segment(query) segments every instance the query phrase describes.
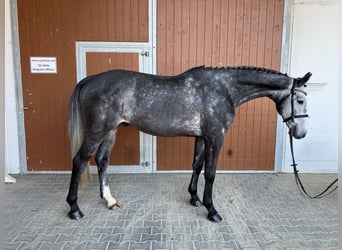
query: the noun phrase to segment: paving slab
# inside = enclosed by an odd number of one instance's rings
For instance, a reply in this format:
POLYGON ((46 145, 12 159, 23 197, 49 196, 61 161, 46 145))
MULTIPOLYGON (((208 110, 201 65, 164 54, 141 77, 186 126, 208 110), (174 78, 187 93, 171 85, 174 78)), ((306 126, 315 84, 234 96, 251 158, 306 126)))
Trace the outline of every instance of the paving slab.
MULTIPOLYGON (((187 189, 191 173, 156 173, 154 174, 109 174, 109 181, 112 193, 123 205, 121 209, 112 210, 106 209, 106 202, 99 197, 99 184, 95 175, 92 183, 79 189, 79 205, 85 217, 78 221, 71 221, 67 215, 69 207, 65 200, 67 195, 70 178, 70 174, 31 174, 14 176, 17 180, 16 184, 5 185, 6 209, 6 249, 157 249, 195 249, 338 249, 338 204, 337 191, 320 200, 306 199, 298 191, 292 174, 217 174, 213 191, 213 198, 215 206, 224 219, 221 223, 215 223, 208 221, 206 208, 191 206, 187 189)), ((318 193, 337 176, 332 174, 301 174, 304 183, 311 194, 318 193)), ((201 174, 198 190, 201 198, 204 188, 204 178, 201 174)))

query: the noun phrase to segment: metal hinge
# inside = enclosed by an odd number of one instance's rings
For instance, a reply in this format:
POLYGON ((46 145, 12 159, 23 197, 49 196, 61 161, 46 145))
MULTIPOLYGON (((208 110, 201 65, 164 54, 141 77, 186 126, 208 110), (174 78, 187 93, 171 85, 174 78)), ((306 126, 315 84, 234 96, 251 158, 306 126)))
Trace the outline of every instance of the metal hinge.
POLYGON ((147 162, 143 162, 142 161, 141 166, 146 167, 150 166, 150 162, 146 161, 147 162))
POLYGON ((149 56, 149 52, 147 51, 145 51, 139 54, 142 56, 148 57, 149 56))

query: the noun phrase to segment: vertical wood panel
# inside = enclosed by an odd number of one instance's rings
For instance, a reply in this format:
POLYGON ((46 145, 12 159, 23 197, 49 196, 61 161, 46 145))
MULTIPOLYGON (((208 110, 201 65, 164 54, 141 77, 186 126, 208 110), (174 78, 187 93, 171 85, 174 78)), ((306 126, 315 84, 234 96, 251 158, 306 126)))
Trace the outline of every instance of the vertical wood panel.
MULTIPOLYGON (((139 30, 139 38, 143 41, 148 41, 148 14, 148 0, 139 0, 139 26, 138 24, 139 30)), ((133 16, 132 18, 134 18, 133 16)))
MULTIPOLYGON (((205 16, 205 10, 206 0, 198 0, 198 5, 197 12, 198 10, 197 27, 197 52, 197 61, 196 59, 197 65, 202 65, 204 64, 204 60, 205 44, 203 41, 205 40, 205 29, 204 29, 206 21, 205 16)), ((162 58, 158 58, 158 65, 160 61, 162 64, 162 58)), ((159 31, 158 30, 157 35, 159 35, 159 31)))
POLYGON ((27 153, 28 170, 70 170, 71 165, 69 144, 67 136, 67 107, 71 93, 76 83, 76 72, 75 41, 112 41, 145 42, 148 38, 148 0, 105 0, 101 1, 85 0, 76 0, 72 1, 62 0, 57 1, 51 0, 17 0, 18 19, 22 76, 24 106, 30 108, 24 113, 27 153), (30 74, 29 56, 56 56, 58 74, 48 75, 30 74))
POLYGON ((192 1, 190 0, 189 13, 189 54, 188 52, 189 58, 189 68, 193 67, 197 65, 197 33, 198 29, 197 27, 198 13, 197 8, 198 10, 198 5, 197 1, 192 1))
MULTIPOLYGON (((130 23, 131 29, 130 36, 132 40, 139 40, 139 19, 135 17, 138 17, 139 15, 139 0, 131 0, 130 3, 130 23)), ((144 38, 143 40, 148 40, 144 38)))
MULTIPOLYGON (((191 1, 167 0, 159 0, 158 5, 158 50, 158 73, 168 75, 180 73, 195 65, 218 66, 249 65, 279 69, 280 63, 281 38, 283 11, 283 0, 245 0, 241 1, 235 0, 228 1, 220 0, 195 0, 191 1)), ((231 129, 225 137, 218 164, 218 169, 233 169, 242 170, 246 169, 263 170, 274 169, 274 157, 276 122, 276 112, 273 102, 266 98, 262 98, 244 104, 236 110, 237 116, 231 129)), ((191 169, 193 150, 193 139, 185 138, 166 138, 158 137, 158 143, 157 147, 158 153, 158 169, 191 169)))

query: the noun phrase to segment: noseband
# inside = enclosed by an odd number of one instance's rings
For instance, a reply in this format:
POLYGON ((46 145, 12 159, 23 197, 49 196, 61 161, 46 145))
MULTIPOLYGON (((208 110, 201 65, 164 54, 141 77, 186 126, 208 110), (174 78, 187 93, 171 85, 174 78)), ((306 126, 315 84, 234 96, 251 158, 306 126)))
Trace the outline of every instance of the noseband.
POLYGON ((307 93, 300 89, 296 88, 296 79, 294 79, 293 82, 293 87, 292 85, 290 96, 291 94, 291 116, 287 117, 288 118, 283 119, 283 123, 284 121, 285 123, 291 120, 294 121, 294 119, 299 118, 307 118, 310 116, 307 114, 298 114, 300 115, 295 114, 294 105, 295 98, 296 94, 296 90, 298 92, 304 93, 303 94, 307 95, 307 93))

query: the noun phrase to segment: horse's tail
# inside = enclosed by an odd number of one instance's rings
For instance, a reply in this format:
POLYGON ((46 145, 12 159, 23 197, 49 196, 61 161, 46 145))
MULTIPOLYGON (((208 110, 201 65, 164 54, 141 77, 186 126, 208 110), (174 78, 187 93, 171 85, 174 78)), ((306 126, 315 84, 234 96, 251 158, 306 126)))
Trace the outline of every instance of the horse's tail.
MULTIPOLYGON (((72 160, 76 156, 83 142, 84 136, 84 127, 81 109, 80 108, 79 98, 80 90, 80 84, 78 84, 74 90, 70 99, 68 113, 68 131, 70 142, 72 160)), ((89 162, 81 176, 80 183, 82 186, 91 182, 91 177, 89 169, 89 162)))

